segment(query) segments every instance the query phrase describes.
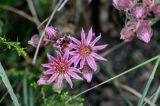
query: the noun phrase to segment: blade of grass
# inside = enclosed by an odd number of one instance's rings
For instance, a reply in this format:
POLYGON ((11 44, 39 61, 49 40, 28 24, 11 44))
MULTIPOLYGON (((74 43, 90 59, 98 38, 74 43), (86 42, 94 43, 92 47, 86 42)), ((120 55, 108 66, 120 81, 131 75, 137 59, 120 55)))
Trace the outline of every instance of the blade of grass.
POLYGON ((145 96, 146 96, 151 84, 153 80, 158 67, 160 60, 160 56, 157 60, 157 61, 150 76, 145 88, 143 92, 143 94, 141 98, 138 103, 138 106, 142 106, 144 101, 145 96))
POLYGON ((23 91, 24 105, 27 106, 28 106, 28 97, 27 84, 27 70, 25 70, 25 74, 23 80, 23 91))
POLYGON ((78 94, 74 96, 72 96, 74 97, 66 101, 66 103, 67 103, 74 98, 75 98, 89 91, 98 87, 111 81, 124 75, 129 73, 130 72, 134 71, 134 70, 139 68, 153 61, 158 59, 160 56, 159 54, 158 56, 156 56, 138 65, 123 72, 105 81, 104 81, 101 83, 86 90, 82 92, 81 92, 78 94))
POLYGON ((160 84, 159 86, 156 92, 155 91, 155 96, 153 98, 152 102, 155 103, 156 103, 157 100, 160 94, 160 84))
POLYGON ((15 106, 20 106, 20 105, 16 96, 14 92, 13 93, 13 89, 6 74, 0 62, 0 75, 2 79, 2 80, 6 87, 11 97, 11 99, 12 99, 15 106))
POLYGON ((34 106, 34 99, 33 88, 31 86, 29 89, 29 101, 30 105, 28 106, 34 106))

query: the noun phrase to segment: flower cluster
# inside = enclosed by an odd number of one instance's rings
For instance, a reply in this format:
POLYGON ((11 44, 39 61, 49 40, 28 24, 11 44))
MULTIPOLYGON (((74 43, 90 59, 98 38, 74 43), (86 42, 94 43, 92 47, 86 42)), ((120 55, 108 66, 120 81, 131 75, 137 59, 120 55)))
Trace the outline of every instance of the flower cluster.
MULTIPOLYGON (((40 85, 49 84, 55 81, 56 79, 57 83, 57 87, 60 88, 64 79, 66 79, 66 80, 71 87, 73 86, 72 81, 70 77, 71 77, 78 80, 82 80, 81 76, 78 74, 82 74, 83 78, 89 82, 92 80, 92 76, 93 72, 97 70, 97 65, 95 60, 100 60, 107 61, 107 60, 98 54, 96 52, 99 50, 101 50, 107 47, 107 45, 100 45, 96 46, 95 44, 101 39, 101 35, 100 35, 94 39, 93 38, 93 34, 92 27, 89 31, 88 36, 86 36, 86 35, 83 29, 82 28, 81 35, 81 40, 79 40, 72 35, 66 35, 62 37, 59 36, 59 33, 57 29, 52 27, 48 27, 45 29, 45 33, 46 35, 44 38, 41 43, 41 46, 45 46, 50 43, 54 45, 53 47, 55 47, 59 50, 57 51, 56 52, 57 56, 56 58, 48 54, 48 58, 50 61, 49 63, 43 64, 41 65, 46 68, 47 68, 47 70, 43 72, 42 77, 41 75, 38 81, 39 86, 40 85), (44 41, 48 41, 45 45, 44 41), (54 40, 54 44, 53 42, 54 40)), ((36 34, 36 38, 35 36, 32 37, 30 41, 28 41, 29 44, 35 47, 37 46, 37 42, 39 41, 39 38, 36 34)))
MULTIPOLYGON (((40 47, 43 47, 47 45, 54 44, 57 40, 59 37, 59 33, 58 29, 51 26, 47 27, 45 29, 45 35, 41 42, 40 43, 40 47)), ((36 48, 40 40, 40 36, 37 34, 35 34, 35 36, 34 34, 28 42, 28 44, 36 48)))
POLYGON ((129 20, 125 26, 122 30, 120 34, 121 34, 121 39, 123 39, 125 41, 131 41, 136 37, 145 42, 146 43, 148 43, 150 40, 153 34, 153 32, 151 26, 152 25, 149 25, 150 20, 156 17, 160 17, 160 3, 154 3, 154 0, 143 0, 143 2, 139 2, 136 0, 113 0, 113 6, 119 10, 124 10, 126 14, 126 15, 129 20))

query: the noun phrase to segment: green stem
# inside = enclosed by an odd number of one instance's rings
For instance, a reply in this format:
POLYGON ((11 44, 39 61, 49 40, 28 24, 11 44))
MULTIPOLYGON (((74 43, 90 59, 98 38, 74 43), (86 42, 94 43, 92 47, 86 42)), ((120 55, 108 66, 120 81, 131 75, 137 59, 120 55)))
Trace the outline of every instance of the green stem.
POLYGON ((132 68, 125 71, 124 72, 117 75, 101 83, 86 90, 74 96, 72 97, 74 98, 72 98, 65 102, 67 103, 73 99, 89 91, 98 87, 111 81, 124 75, 129 73, 130 72, 131 72, 136 69, 141 67, 155 60, 160 57, 160 55, 158 55, 154 57, 136 66, 132 68))
POLYGON ((11 85, 5 72, 0 62, 0 75, 2 79, 2 80, 6 87, 11 97, 11 99, 12 99, 15 106, 20 106, 20 104, 18 102, 16 95, 14 93, 11 85))
POLYGON ((138 103, 138 106, 142 106, 143 104, 144 99, 147 94, 147 93, 154 78, 156 72, 159 64, 160 62, 160 56, 157 60, 157 61, 154 67, 149 79, 143 92, 143 94, 141 98, 138 103))

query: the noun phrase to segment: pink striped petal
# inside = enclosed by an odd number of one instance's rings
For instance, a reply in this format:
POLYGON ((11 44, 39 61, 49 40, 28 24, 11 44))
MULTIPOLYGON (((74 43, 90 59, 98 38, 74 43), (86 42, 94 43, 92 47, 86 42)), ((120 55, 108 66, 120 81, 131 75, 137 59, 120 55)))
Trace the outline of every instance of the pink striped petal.
POLYGON ((80 53, 77 51, 73 51, 69 53, 72 55, 76 55, 80 53))
POLYGON ((57 57, 59 61, 62 61, 62 57, 61 53, 57 51, 57 57))
POLYGON ((89 73, 82 73, 82 74, 85 80, 86 78, 87 82, 91 82, 92 78, 92 72, 87 72, 89 73))
POLYGON ((54 65, 51 63, 45 63, 47 64, 42 64, 43 67, 48 68, 54 68, 54 65))
POLYGON ((87 44, 91 44, 90 43, 92 39, 93 34, 92 29, 92 27, 89 31, 87 39, 87 44))
POLYGON ((101 50, 107 47, 109 45, 106 44, 104 45, 94 46, 93 49, 96 50, 101 50))
POLYGON ((70 70, 69 70, 68 74, 72 77, 79 80, 83 80, 82 79, 79 75, 74 72, 70 70))
POLYGON ((67 61, 69 57, 69 51, 70 50, 66 49, 63 59, 65 60, 63 61, 67 61))
POLYGON ((69 84, 71 87, 72 89, 73 85, 72 82, 69 76, 67 75, 69 74, 65 74, 64 76, 66 80, 69 84))
POLYGON ((80 56, 75 56, 74 65, 74 67, 78 67, 77 66, 81 58, 80 56))
POLYGON ((73 56, 67 63, 69 66, 74 62, 75 58, 73 56))
POLYGON ((82 69, 84 65, 85 59, 81 59, 80 64, 80 69, 82 69))
POLYGON ((70 48, 77 49, 80 47, 74 44, 72 42, 69 46, 70 48))
POLYGON ((48 83, 51 83, 56 79, 59 74, 57 73, 55 73, 49 78, 48 83))
POLYGON ((99 60, 107 61, 108 60, 104 58, 96 53, 93 52, 91 55, 95 58, 99 60))
POLYGON ((70 36, 69 38, 74 42, 79 45, 81 44, 81 42, 75 38, 70 36))
POLYGON ((70 68, 70 72, 71 71, 78 73, 82 73, 81 72, 79 69, 75 68, 70 68))
POLYGON ((63 80, 63 76, 61 75, 59 75, 57 83, 58 84, 58 88, 60 88, 62 84, 63 80))
POLYGON ((81 36, 81 40, 82 44, 86 44, 85 32, 84 31, 82 27, 81 36))
POLYGON ((97 42, 98 41, 101 39, 101 35, 100 35, 94 39, 90 44, 92 46, 94 46, 97 42))
POLYGON ((54 57, 49 54, 47 54, 47 55, 49 59, 50 60, 55 63, 59 63, 58 62, 54 57))
POLYGON ((43 74, 48 75, 53 74, 55 71, 52 69, 48 69, 48 70, 43 72, 43 74))
POLYGON ((88 64, 93 70, 97 70, 97 66, 95 61, 93 57, 90 56, 86 58, 88 64))

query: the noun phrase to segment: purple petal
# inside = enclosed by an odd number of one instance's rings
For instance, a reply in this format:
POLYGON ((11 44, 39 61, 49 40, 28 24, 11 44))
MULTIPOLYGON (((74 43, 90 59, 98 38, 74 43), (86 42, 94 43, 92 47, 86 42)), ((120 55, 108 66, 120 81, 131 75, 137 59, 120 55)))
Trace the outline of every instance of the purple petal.
POLYGON ((82 44, 86 44, 85 31, 84 33, 83 27, 81 33, 81 38, 82 44))
POLYGON ((47 54, 47 55, 49 59, 50 60, 55 63, 59 63, 58 62, 54 57, 49 54, 47 54))
POLYGON ((75 68, 70 68, 70 72, 71 71, 78 73, 82 73, 81 72, 79 69, 75 68))
POLYGON ((97 42, 98 41, 101 39, 101 35, 100 35, 94 39, 90 44, 92 46, 94 46, 97 42))
POLYGON ((94 46, 93 49, 96 50, 101 50, 107 47, 109 45, 106 44, 104 45, 94 46))
POLYGON ((62 57, 61 53, 57 51, 57 57, 59 61, 62 61, 62 57))
POLYGON ((62 84, 63 80, 63 76, 61 74, 58 78, 57 85, 58 83, 58 88, 60 88, 62 84))
POLYGON ((69 76, 67 75, 69 74, 65 74, 64 76, 67 81, 71 87, 72 89, 73 85, 72 82, 69 76))
POLYGON ((71 77, 76 78, 74 79, 82 80, 82 79, 79 75, 74 72, 70 70, 68 73, 71 77))
POLYGON ((80 56, 75 56, 74 65, 74 67, 78 67, 77 66, 81 58, 80 56))
POLYGON ((76 59, 73 57, 68 61, 67 65, 68 64, 69 67, 74 61, 76 59))
POLYGON ((44 72, 43 73, 43 74, 48 75, 53 74, 55 71, 52 69, 50 69, 44 72))
POLYGON ((80 69, 82 69, 84 65, 85 59, 81 59, 80 64, 80 69))
POLYGON ((74 49, 78 49, 79 46, 76 45, 72 43, 69 45, 69 47, 74 49))
POLYGON ((65 52, 63 59, 64 57, 64 61, 68 60, 69 56, 69 50, 67 48, 65 52))
POLYGON ((87 60, 88 65, 94 70, 97 70, 97 66, 95 61, 93 57, 90 56, 86 58, 87 60))
POLYGON ((79 45, 81 44, 81 42, 75 38, 70 36, 70 39, 74 42, 79 45))
POLYGON ((49 78, 48 83, 51 83, 56 79, 59 74, 57 73, 55 73, 49 78))
POLYGON ((47 64, 42 64, 43 67, 48 68, 53 68, 55 66, 51 63, 45 63, 47 64))
POLYGON ((92 29, 92 27, 89 31, 87 39, 87 44, 91 44, 90 43, 92 39, 93 34, 92 29))
POLYGON ((77 51, 73 51, 69 53, 72 55, 78 55, 80 53, 77 51))
POLYGON ((91 82, 92 78, 92 72, 87 72, 89 73, 82 73, 82 74, 85 80, 86 78, 87 82, 91 82))
POLYGON ((104 58, 96 53, 93 52, 91 55, 95 58, 99 60, 107 61, 108 60, 104 58))

